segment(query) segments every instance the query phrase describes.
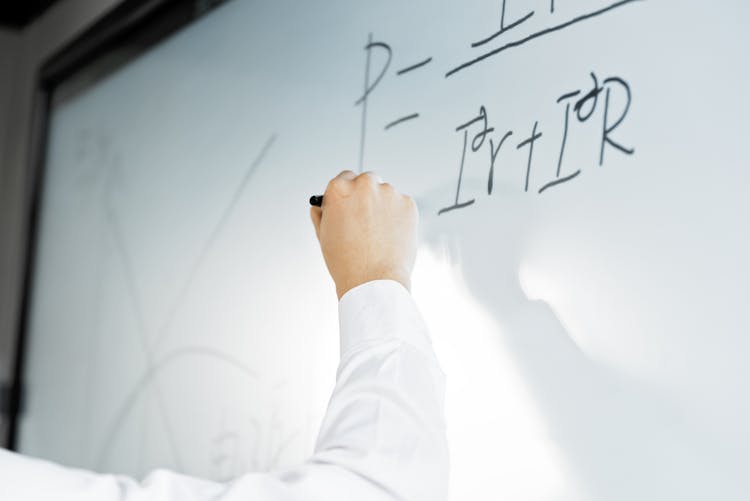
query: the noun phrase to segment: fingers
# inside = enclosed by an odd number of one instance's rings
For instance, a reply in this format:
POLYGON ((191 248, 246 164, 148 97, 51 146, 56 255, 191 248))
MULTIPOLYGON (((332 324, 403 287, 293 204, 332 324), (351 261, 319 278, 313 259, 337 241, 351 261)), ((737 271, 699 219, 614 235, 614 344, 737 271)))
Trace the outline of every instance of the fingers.
POLYGON ((403 199, 405 204, 409 207, 409 210, 415 219, 415 220, 419 221, 420 216, 418 207, 416 201, 411 197, 407 195, 401 195, 402 199, 403 199))
POLYGON ((310 213, 312 222, 317 236, 320 240, 320 225, 322 217, 322 209, 319 207, 311 207, 310 213))
POLYGON ((372 193, 386 193, 390 196, 397 195, 396 190, 389 183, 384 183, 382 177, 373 171, 368 171, 358 175, 350 170, 344 170, 330 181, 325 191, 323 205, 321 209, 325 210, 326 200, 334 201, 334 200, 346 198, 354 192, 364 189, 372 193))

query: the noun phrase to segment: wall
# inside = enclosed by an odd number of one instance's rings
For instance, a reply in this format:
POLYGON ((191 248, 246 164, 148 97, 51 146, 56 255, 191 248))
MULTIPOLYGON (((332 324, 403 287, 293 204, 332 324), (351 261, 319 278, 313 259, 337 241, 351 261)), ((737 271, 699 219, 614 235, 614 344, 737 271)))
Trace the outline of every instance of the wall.
MULTIPOLYGON (((7 382, 13 370, 12 364, 21 294, 22 271, 24 266, 24 245, 26 238, 25 229, 30 181, 29 174, 29 145, 36 73, 44 61, 116 4, 119 0, 63 0, 49 10, 41 17, 18 33, 0 31, 0 382, 7 382)), ((0 422, 0 438, 5 436, 4 423, 0 422)))

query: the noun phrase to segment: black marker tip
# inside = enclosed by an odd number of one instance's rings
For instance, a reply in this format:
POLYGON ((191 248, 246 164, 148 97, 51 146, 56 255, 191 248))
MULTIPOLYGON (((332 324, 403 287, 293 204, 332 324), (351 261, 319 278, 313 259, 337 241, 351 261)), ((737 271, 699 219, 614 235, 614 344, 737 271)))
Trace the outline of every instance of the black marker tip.
POLYGON ((323 195, 313 195, 315 196, 311 196, 309 202, 311 206, 315 206, 320 207, 322 206, 323 199, 323 195))

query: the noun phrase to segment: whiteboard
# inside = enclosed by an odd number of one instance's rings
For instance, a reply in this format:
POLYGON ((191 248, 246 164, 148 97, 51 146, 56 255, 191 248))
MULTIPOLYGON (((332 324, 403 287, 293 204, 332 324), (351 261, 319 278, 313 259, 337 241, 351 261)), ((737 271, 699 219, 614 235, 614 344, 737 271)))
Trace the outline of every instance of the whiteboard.
POLYGON ((750 292, 746 140, 748 130, 747 3, 652 0, 384 2, 232 1, 85 89, 54 104, 33 287, 21 451, 67 464, 139 477, 158 466, 220 480, 295 464, 309 456, 334 380, 338 352, 336 298, 309 221, 307 200, 341 169, 372 170, 417 200, 421 212, 420 243, 413 292, 429 326, 448 381, 446 409, 452 458, 451 499, 586 500, 742 499, 749 492, 750 324, 746 311, 750 292))

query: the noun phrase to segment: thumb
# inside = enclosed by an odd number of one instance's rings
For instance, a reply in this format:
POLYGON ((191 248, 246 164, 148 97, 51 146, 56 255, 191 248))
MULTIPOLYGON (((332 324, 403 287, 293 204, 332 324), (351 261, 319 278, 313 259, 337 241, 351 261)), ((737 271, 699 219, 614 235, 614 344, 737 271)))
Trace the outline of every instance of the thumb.
POLYGON ((320 241, 320 225, 322 217, 322 209, 316 206, 312 206, 310 212, 312 222, 315 229, 316 235, 320 241))

